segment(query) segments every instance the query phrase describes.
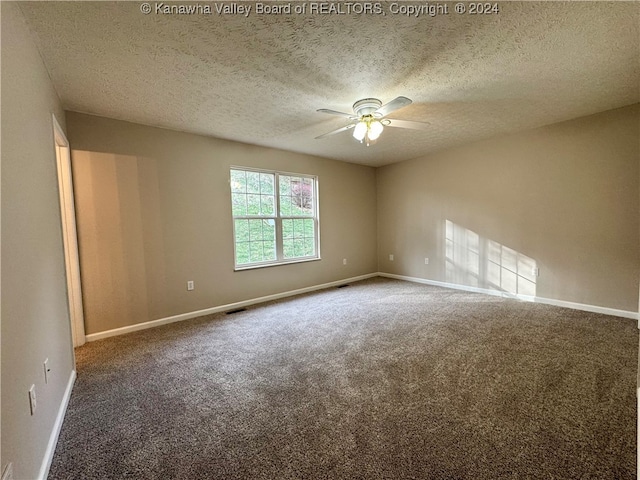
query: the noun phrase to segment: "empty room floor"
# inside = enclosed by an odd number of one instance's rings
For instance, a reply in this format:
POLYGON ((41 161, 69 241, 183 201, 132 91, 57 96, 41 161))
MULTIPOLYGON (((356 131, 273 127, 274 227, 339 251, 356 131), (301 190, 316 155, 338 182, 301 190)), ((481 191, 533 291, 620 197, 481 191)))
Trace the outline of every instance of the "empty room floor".
POLYGON ((636 478, 636 382, 639 331, 633 320, 377 277, 349 285, 253 306, 233 314, 222 313, 89 343, 76 350, 78 375, 48 478, 303 479, 365 479, 636 478))

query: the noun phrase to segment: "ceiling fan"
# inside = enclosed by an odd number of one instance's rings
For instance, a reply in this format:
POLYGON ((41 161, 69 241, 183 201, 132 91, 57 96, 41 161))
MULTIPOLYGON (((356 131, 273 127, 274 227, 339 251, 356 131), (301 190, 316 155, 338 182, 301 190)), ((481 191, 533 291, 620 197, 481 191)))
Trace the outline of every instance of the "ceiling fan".
POLYGON ((403 128, 422 130, 426 130, 430 123, 417 122, 384 118, 389 114, 412 103, 410 99, 401 95, 383 106, 379 99, 373 98, 367 98, 356 101, 352 106, 354 113, 351 114, 328 109, 317 109, 318 112, 345 117, 352 121, 347 125, 314 138, 320 139, 348 130, 353 129, 353 135, 355 139, 361 142, 366 142, 367 146, 376 141, 382 132, 385 126, 403 128))

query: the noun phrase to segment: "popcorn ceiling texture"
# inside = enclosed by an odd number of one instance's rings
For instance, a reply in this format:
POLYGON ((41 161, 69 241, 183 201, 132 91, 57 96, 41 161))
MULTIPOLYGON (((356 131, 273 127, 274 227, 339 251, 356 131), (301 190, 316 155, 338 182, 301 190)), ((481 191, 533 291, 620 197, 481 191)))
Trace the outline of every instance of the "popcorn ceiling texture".
POLYGON ((381 4, 386 15, 257 15, 253 2, 240 2, 254 7, 250 15, 218 15, 212 2, 212 15, 170 15, 153 13, 142 15, 139 2, 19 2, 65 109, 376 166, 413 158, 457 144, 570 119, 640 102, 640 2, 501 2, 499 15, 457 15, 450 2, 448 15, 412 17, 390 14, 388 1, 381 4), (315 112, 318 107, 350 112, 352 103, 363 97, 375 97, 387 102, 401 94, 415 102, 389 117, 431 123, 430 132, 387 128, 376 145, 368 148, 356 142, 348 132, 320 140, 313 138, 343 125, 345 119, 315 112))

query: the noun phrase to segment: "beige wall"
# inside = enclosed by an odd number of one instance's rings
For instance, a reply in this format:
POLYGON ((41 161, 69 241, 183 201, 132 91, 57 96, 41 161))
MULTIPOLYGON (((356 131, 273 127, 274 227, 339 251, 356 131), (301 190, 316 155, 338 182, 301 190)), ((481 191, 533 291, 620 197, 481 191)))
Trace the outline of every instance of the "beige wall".
POLYGON ((340 162, 75 113, 67 113, 74 168, 87 332, 88 334, 379 271, 635 312, 638 306, 638 256, 638 107, 634 106, 443 152, 432 156, 375 170, 340 162), (234 164, 320 175, 322 261, 233 273, 233 249, 229 208, 228 166, 234 164), (186 292, 186 280, 196 281, 196 291, 186 292), (541 276, 535 277, 530 271, 538 267, 541 276))
POLYGON ((379 270, 383 272, 479 287, 635 312, 638 308, 639 238, 639 106, 635 105, 502 138, 485 141, 377 169, 379 270), (539 277, 530 275, 533 266, 539 268, 539 277))
POLYGON ((67 123, 72 152, 86 327, 89 334, 278 293, 371 273, 377 270, 376 245, 375 169, 325 159, 75 113, 67 111, 67 123), (257 167, 317 175, 319 179, 321 261, 234 272, 230 206, 229 169, 231 165, 257 167), (196 288, 191 293, 186 290, 187 280, 194 280, 196 288))
POLYGON ((73 366, 70 327, 68 315, 63 250, 52 124, 52 112, 64 128, 64 113, 17 5, 11 2, 1 2, 1 95, 1 142, 2 146, 1 199, 2 206, 1 245, 2 320, 1 325, 1 469, 12 461, 15 479, 33 479, 38 475, 73 366), (37 407, 35 415, 31 417, 27 392, 32 383, 36 385, 37 407), (49 357, 51 371, 48 384, 44 383, 43 361, 49 357))

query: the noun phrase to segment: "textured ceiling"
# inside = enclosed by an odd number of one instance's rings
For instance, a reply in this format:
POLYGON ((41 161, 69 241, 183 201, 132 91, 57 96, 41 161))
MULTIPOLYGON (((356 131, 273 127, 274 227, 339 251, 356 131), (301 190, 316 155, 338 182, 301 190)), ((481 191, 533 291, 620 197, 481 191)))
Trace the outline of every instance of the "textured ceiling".
MULTIPOLYGON (((396 162, 473 140, 556 122, 640 102, 640 2, 500 2, 498 14, 484 15, 456 14, 452 2, 446 15, 410 17, 392 13, 391 1, 380 3, 383 14, 257 14, 255 2, 236 2, 253 8, 249 16, 216 13, 222 2, 192 2, 188 5, 210 6, 213 13, 188 15, 152 13, 143 15, 140 2, 20 2, 65 109, 376 166, 396 162), (344 125, 347 119, 315 112, 322 107, 351 113, 351 105, 360 98, 375 97, 386 103, 401 94, 415 102, 388 117, 431 123, 428 131, 387 128, 376 144, 366 148, 346 132, 319 140, 313 138, 344 125)), ((425 2, 403 1, 399 5, 425 5, 425 2)), ((289 3, 285 0, 268 5, 289 3)))

